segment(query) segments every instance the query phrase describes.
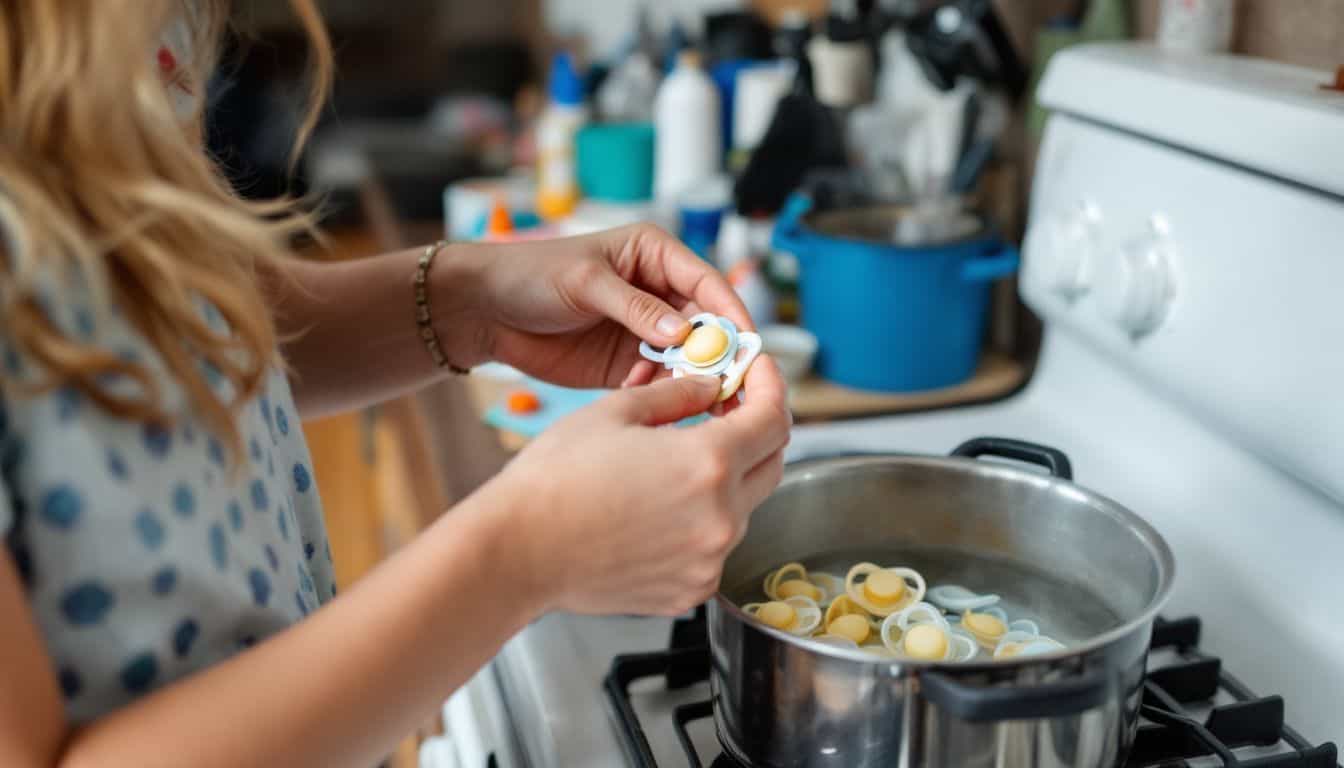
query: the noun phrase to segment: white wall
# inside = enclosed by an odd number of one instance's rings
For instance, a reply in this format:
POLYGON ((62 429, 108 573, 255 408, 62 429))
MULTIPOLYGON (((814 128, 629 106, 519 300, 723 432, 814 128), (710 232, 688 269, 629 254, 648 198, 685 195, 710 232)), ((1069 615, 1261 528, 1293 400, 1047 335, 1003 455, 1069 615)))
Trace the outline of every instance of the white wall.
POLYGON ((742 0, 543 0, 546 24, 550 32, 561 35, 581 35, 587 39, 593 56, 600 57, 608 55, 624 42, 633 31, 638 9, 642 5, 648 8, 656 32, 663 33, 674 17, 692 34, 700 34, 702 15, 707 12, 744 8, 742 0))

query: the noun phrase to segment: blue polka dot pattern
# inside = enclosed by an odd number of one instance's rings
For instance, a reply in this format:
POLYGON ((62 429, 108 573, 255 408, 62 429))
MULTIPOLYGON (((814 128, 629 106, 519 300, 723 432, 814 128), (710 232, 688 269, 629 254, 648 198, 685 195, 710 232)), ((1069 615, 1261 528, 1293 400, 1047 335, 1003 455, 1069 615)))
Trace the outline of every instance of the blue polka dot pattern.
POLYGON ((222 443, 211 435, 207 440, 207 453, 211 461, 218 466, 222 468, 225 464, 225 452, 222 443))
POLYGON ((58 672, 58 678, 63 697, 68 700, 76 698, 82 690, 83 686, 82 681, 78 673, 74 668, 67 666, 62 666, 58 672))
POLYGON ((141 694, 147 692, 153 684, 158 674, 158 663, 153 653, 144 653, 132 658, 123 666, 120 676, 123 687, 131 694, 141 694))
POLYGON ((75 312, 75 321, 77 330, 83 340, 87 341, 92 339, 96 332, 96 325, 92 314, 86 307, 78 307, 75 312))
POLYGON ((178 625, 173 634, 173 648, 178 659, 187 657, 200 633, 199 624, 193 619, 187 618, 178 625))
POLYGON ((269 578, 264 572, 259 569, 254 568, 249 571, 248 576, 249 585, 251 589, 254 602, 259 606, 265 606, 269 601, 271 593, 271 583, 269 578))
POLYGON ((157 550, 163 545, 165 537, 165 531, 164 527, 155 514, 148 509, 143 509, 135 516, 134 525, 143 544, 150 550, 157 550))
POLYGON ((147 424, 142 427, 142 438, 146 451, 155 459, 162 460, 166 458, 171 450, 172 440, 171 432, 161 426, 154 424, 147 424))
POLYGON ((67 385, 59 389, 55 394, 57 417, 62 422, 68 421, 75 417, 79 411, 82 400, 80 392, 72 386, 67 385))
POLYGON ((274 429, 273 424, 271 408, 269 399, 266 395, 262 395, 259 399, 259 405, 263 419, 267 425, 268 429, 274 429))
POLYGON ((19 576, 25 587, 31 590, 34 585, 35 579, 34 568, 31 553, 24 545, 11 546, 10 550, 19 576))
POLYGON ((113 448, 109 448, 106 456, 107 466, 108 470, 112 477, 120 481, 128 480, 130 472, 129 467, 120 452, 113 448))
POLYGON ((189 517, 193 516, 196 510, 196 502, 194 493, 187 485, 179 483, 173 491, 172 502, 173 509, 176 514, 182 517, 189 517))
POLYGON ((220 369, 212 363, 208 361, 203 361, 201 365, 202 371, 206 379, 209 386, 216 391, 220 389, 225 380, 224 376, 220 369))
POLYGON ((251 485, 250 492, 253 505, 256 511, 265 511, 269 505, 268 497, 265 485, 260 479, 254 479, 251 485))
POLYGON ((306 467, 301 463, 295 463, 292 470, 293 479, 296 490, 300 493, 306 493, 311 486, 311 477, 306 467))
POLYGON ((227 566, 227 545, 224 528, 218 523, 213 523, 209 530, 209 544, 212 561, 217 569, 224 570, 227 566))
POLYGON ((113 606, 115 601, 113 594, 99 584, 90 582, 70 589, 61 598, 61 611, 69 623, 76 626, 87 626, 99 623, 113 606))
POLYGON ((225 321, 222 315, 214 304, 207 301, 203 303, 203 315, 207 323, 213 330, 220 331, 225 330, 225 321))
POLYGON ((27 457, 27 444, 23 439, 17 436, 12 436, 7 439, 3 449, 3 453, 0 457, 0 469, 6 476, 12 476, 27 457))
POLYGON ((44 494, 41 503, 40 514, 44 521, 50 525, 59 529, 68 530, 74 526, 81 515, 83 507, 83 501, 79 493, 71 486, 62 484, 44 494))
POLYGON ((155 572, 151 580, 151 589, 156 596, 165 596, 171 593, 175 588, 177 581, 177 572, 176 568, 170 565, 162 568, 155 572))
MULTIPOLYGON (((222 433, 213 433, 192 404, 171 396, 174 418, 151 426, 103 413, 92 398, 77 388, 0 400, 0 492, 6 491, 16 522, 0 539, 0 551, 9 551, 31 599, 67 710, 81 722, 89 721, 184 676, 224 661, 243 646, 263 642, 287 625, 314 614, 331 595, 332 568, 327 561, 315 466, 304 444, 303 426, 282 371, 267 371, 258 399, 246 404, 238 427, 243 431, 236 451, 222 433), (267 410, 253 412, 262 396, 267 410)), ((116 316, 95 312, 96 340, 109 353, 150 365, 153 377, 162 378, 162 359, 116 316)), ((73 339, 78 303, 62 294, 57 308, 73 339)), ((130 377, 118 373, 97 381, 124 393, 139 388, 130 377)), ((24 376, 36 373, 38 365, 21 356, 24 376)), ((4 371, 5 334, 0 328, 0 372, 4 371)), ((223 380, 220 396, 231 397, 234 386, 223 380)))

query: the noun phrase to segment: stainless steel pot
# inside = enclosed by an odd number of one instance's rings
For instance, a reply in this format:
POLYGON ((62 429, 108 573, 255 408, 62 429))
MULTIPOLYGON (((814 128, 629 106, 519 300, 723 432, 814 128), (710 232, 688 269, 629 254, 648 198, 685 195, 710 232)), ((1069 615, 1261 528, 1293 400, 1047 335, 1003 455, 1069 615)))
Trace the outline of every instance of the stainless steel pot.
POLYGON ((748 534, 726 561, 722 590, 708 605, 715 720, 721 743, 735 757, 751 766, 883 766, 920 767, 1113 766, 1123 760, 1134 739, 1152 623, 1168 596, 1175 568, 1170 550, 1154 528, 1119 504, 1072 484, 1069 459, 1058 450, 1012 440, 981 438, 959 447, 950 458, 901 455, 867 455, 807 460, 789 466, 779 490, 754 513, 748 534), (738 609, 742 602, 760 600, 763 574, 789 560, 835 570, 861 559, 919 568, 931 584, 958 583, 978 591, 1000 593, 1014 610, 1034 615, 1045 632, 1066 643, 1066 650, 1029 658, 965 663, 895 662, 817 643, 764 626, 738 609), (996 461, 977 460, 981 455, 1010 458, 1044 467, 1049 474, 996 461))

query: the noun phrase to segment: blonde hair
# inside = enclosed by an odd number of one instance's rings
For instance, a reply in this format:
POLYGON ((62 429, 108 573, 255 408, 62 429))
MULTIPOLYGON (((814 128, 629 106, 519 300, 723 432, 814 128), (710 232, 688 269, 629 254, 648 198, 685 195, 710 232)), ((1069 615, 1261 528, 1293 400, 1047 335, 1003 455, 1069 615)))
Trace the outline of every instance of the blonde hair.
MULTIPOLYGON (((228 441, 236 456, 241 443, 235 421, 238 409, 260 391, 268 369, 275 364, 276 330, 257 273, 287 256, 292 236, 313 226, 291 199, 257 202, 241 200, 202 147, 204 92, 230 12, 230 0, 0 0, 0 227, 8 241, 0 243, 0 321, 16 352, 39 363, 43 373, 24 387, 73 386, 114 416, 163 425, 175 421, 149 368, 65 332, 47 315, 39 298, 38 276, 83 281, 98 308, 118 307, 151 345, 206 425, 228 441), (194 115, 178 115, 154 54, 171 24, 185 20, 192 36, 188 60, 180 62, 184 85, 196 95, 194 115), (233 397, 226 399, 212 389, 203 367, 212 367, 232 384, 233 397), (218 309, 229 329, 213 330, 201 311, 202 298, 218 309), (109 383, 123 377, 136 383, 134 394, 109 383)), ((332 62, 330 43, 313 0, 289 0, 311 43, 309 108, 296 141, 295 155, 314 127, 329 84, 332 62)))

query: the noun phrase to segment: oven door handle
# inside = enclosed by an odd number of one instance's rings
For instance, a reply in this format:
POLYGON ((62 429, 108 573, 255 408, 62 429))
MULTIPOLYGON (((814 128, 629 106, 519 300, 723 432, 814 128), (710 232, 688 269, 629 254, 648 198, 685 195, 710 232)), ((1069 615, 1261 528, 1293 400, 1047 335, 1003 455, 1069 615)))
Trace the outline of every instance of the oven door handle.
POLYGON ((1108 700, 1112 687, 1110 678, 1102 669, 1092 669, 1079 676, 1044 684, 993 686, 970 685, 961 682, 951 675, 939 672, 926 672, 919 676, 921 695, 945 712, 967 722, 977 723, 1073 716, 1102 705, 1108 700))

